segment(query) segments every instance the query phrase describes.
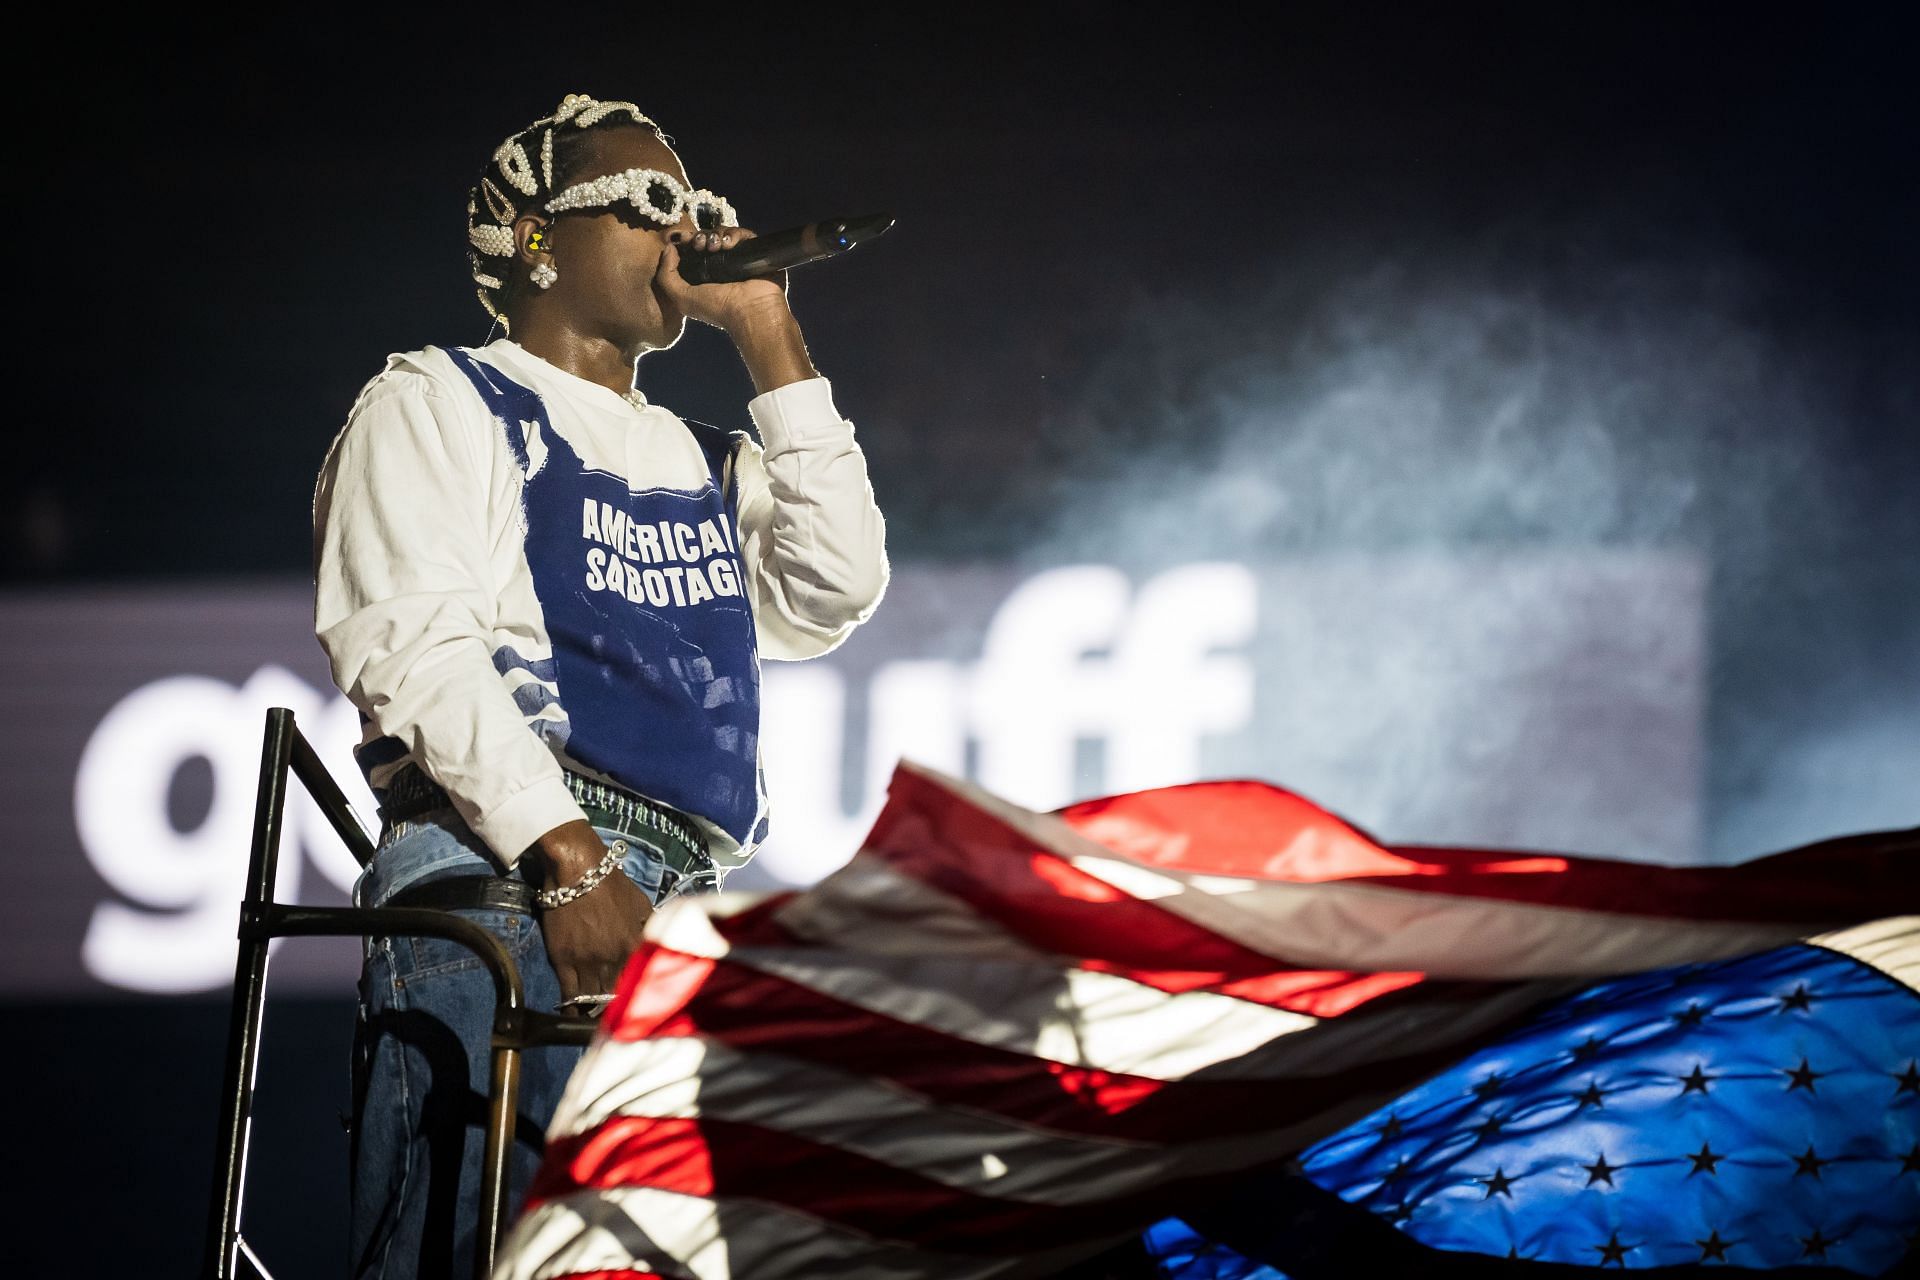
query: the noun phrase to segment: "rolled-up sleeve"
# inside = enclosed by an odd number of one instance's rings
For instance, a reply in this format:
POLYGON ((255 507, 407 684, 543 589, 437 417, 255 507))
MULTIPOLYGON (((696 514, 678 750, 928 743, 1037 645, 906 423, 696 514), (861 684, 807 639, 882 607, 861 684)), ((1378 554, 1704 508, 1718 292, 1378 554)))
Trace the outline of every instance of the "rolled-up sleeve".
POLYGON ((884 520, 873 497, 864 456, 854 438, 853 424, 838 414, 828 379, 816 377, 762 393, 748 405, 765 447, 744 439, 737 456, 742 552, 752 587, 759 647, 763 658, 796 660, 817 656, 836 648, 878 605, 889 577, 884 520))
POLYGON ((491 637, 498 603, 488 552, 509 530, 492 528, 518 513, 489 498, 496 476, 490 440, 427 375, 390 371, 367 386, 325 460, 314 500, 315 629, 336 683, 382 734, 399 740, 431 778, 448 791, 459 814, 509 867, 541 834, 584 815, 566 787, 556 758, 533 733, 493 664, 491 637))

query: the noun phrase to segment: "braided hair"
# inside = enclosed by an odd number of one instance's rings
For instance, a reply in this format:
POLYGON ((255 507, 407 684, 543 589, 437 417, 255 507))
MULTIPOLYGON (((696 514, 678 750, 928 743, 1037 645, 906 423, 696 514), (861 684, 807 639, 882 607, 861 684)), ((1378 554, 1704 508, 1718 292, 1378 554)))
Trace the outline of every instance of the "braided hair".
POLYGON ((568 94, 553 114, 535 122, 501 142, 468 195, 468 260, 480 303, 497 322, 507 324, 506 308, 520 286, 510 269, 516 250, 512 224, 523 213, 537 210, 574 181, 589 156, 589 134, 597 127, 644 125, 664 142, 670 141, 657 124, 631 103, 598 101, 583 94, 568 94))

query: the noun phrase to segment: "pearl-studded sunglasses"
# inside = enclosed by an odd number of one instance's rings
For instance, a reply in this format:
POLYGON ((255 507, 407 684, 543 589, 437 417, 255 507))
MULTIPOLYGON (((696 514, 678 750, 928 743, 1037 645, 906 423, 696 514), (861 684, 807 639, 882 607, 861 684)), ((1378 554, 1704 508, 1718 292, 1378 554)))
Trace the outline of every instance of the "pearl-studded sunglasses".
POLYGON ((706 189, 690 190, 669 172, 648 168, 634 168, 571 186, 546 203, 545 210, 554 214, 575 210, 605 207, 619 215, 626 211, 613 208, 619 201, 627 201, 640 216, 663 227, 677 224, 690 206, 698 229, 706 231, 739 226, 735 211, 727 200, 706 189))

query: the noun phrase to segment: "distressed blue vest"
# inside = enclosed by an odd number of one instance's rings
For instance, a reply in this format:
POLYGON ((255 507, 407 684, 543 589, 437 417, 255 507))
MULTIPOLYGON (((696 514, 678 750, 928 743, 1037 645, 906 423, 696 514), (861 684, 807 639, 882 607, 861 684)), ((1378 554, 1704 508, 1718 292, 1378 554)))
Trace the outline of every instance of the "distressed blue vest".
POLYGON ((707 462, 709 482, 696 491, 630 487, 644 482, 589 468, 553 428, 540 396, 459 347, 447 352, 495 416, 522 474, 525 553, 552 647, 552 660, 533 660, 504 645, 492 655, 497 670, 524 669, 539 679, 514 691, 524 715, 558 701, 565 719, 529 721, 566 757, 652 799, 711 821, 743 844, 765 836, 753 830, 759 807, 759 662, 746 578, 736 543, 737 485, 727 475, 733 441, 718 429, 687 423, 707 462))

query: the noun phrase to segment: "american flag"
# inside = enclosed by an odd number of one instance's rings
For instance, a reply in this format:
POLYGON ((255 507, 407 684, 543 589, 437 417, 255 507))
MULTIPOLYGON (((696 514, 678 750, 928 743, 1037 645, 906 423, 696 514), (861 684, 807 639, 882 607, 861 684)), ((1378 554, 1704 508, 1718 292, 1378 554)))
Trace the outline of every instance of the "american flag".
POLYGON ((545 1163, 495 1272, 507 1280, 644 1275, 722 1278, 1049 1276, 1092 1264, 1113 1274, 1273 1277, 1337 1274, 1398 1249, 1537 1268, 1679 1264, 1681 1235, 1693 1260, 1774 1266, 1787 1246, 1758 1235, 1819 1232, 1794 1260, 1811 1264, 1898 1257, 1920 1211, 1920 1030, 1913 991, 1920 949, 1920 913, 1920 832, 1852 837, 1732 867, 1675 868, 1557 855, 1385 845, 1301 797, 1261 782, 1193 783, 1034 813, 931 770, 903 763, 872 833, 847 867, 805 892, 681 900, 658 914, 551 1126, 545 1163), (1811 1139, 1794 1194, 1871 1198, 1873 1214, 1786 1212, 1779 1153, 1811 1130, 1811 1103, 1847 1094, 1874 1101, 1852 1133, 1811 1139), (1674 1204, 1688 1179, 1708 1209, 1662 1226, 1610 1190, 1645 1188, 1649 1205, 1674 1204), (1766 1049, 1724 1050, 1742 1028, 1759 1028, 1766 1049), (1714 1134, 1695 1123, 1710 1105, 1724 1114, 1714 1134))

